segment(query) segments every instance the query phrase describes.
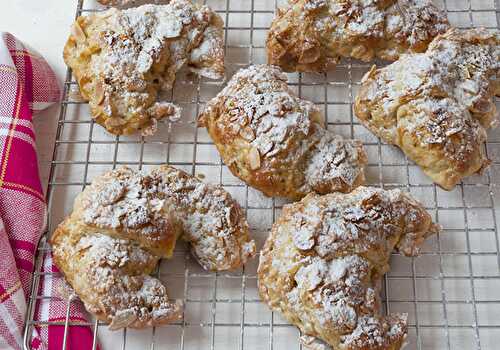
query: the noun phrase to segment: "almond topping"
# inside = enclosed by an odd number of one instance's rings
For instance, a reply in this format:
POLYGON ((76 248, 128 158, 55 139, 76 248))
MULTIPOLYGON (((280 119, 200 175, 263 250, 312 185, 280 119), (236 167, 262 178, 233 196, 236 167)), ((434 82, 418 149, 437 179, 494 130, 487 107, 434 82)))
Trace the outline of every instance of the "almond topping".
POLYGON ((240 130, 240 136, 249 142, 253 141, 255 138, 255 134, 253 130, 249 127, 244 127, 244 128, 240 130))
POLYGON ((126 122, 124 119, 117 117, 112 117, 114 118, 110 118, 105 121, 105 126, 113 128, 114 127, 118 127, 123 125, 127 123, 126 122))
POLYGON ((247 116, 245 115, 244 114, 240 123, 243 127, 244 126, 248 125, 249 120, 247 116))
POLYGON ((260 154, 257 148, 253 147, 252 147, 248 155, 249 159, 250 167, 252 170, 256 170, 260 168, 261 164, 260 158, 260 154))
POLYGON ((99 105, 104 101, 105 94, 104 89, 104 87, 101 81, 97 81, 95 85, 95 94, 96 104, 99 105))
POLYGON ((78 22, 74 22, 74 23, 71 28, 71 33, 77 42, 82 42, 86 41, 87 38, 86 35, 81 27, 78 22))

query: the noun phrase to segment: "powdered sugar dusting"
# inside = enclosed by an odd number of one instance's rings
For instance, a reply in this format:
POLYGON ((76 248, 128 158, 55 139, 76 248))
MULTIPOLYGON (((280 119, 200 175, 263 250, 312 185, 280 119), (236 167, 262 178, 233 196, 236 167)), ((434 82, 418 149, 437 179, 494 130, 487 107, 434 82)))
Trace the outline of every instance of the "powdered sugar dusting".
MULTIPOLYGON (((86 85, 91 78, 95 96, 89 100, 93 111, 99 122, 103 119, 107 129, 114 133, 129 133, 135 129, 140 129, 146 136, 155 132, 157 121, 164 118, 178 119, 181 111, 178 107, 160 100, 158 96, 159 91, 171 89, 175 79, 176 72, 185 65, 198 74, 212 78, 222 78, 224 71, 223 60, 222 21, 218 15, 206 6, 196 5, 187 0, 173 0, 165 5, 148 5, 122 10, 114 8, 85 17, 79 18, 75 26, 83 25, 85 32, 82 40, 75 40, 82 47, 67 49, 65 58, 69 65, 74 69, 79 81, 86 85), (88 61, 88 68, 81 63, 88 61)), ((87 85, 80 88, 88 89, 87 85)))
MULTIPOLYGON (((300 202, 286 206, 282 216, 275 224, 261 255, 259 270, 259 289, 263 298, 271 307, 284 313, 285 317, 299 326, 306 335, 318 337, 334 348, 388 348, 402 343, 407 335, 406 315, 393 314, 386 316, 380 315, 380 280, 388 268, 390 254, 395 247, 408 256, 417 254, 419 246, 427 235, 435 233, 437 228, 421 205, 399 190, 386 191, 373 188, 359 187, 350 194, 333 193, 323 196, 309 195, 300 202)), ((314 347, 323 345, 311 339, 304 339, 314 347)))
MULTIPOLYGON (((255 65, 238 71, 223 90, 215 98, 209 102, 201 117, 213 137, 224 133, 224 138, 217 138, 216 141, 226 164, 239 161, 225 155, 224 148, 230 149, 238 144, 244 144, 247 148, 258 151, 251 154, 258 159, 251 171, 276 172, 276 179, 286 169, 296 169, 300 177, 292 184, 302 196, 312 191, 323 193, 338 190, 349 190, 362 182, 365 156, 360 142, 344 140, 325 129, 323 118, 317 107, 312 103, 296 96, 288 86, 286 77, 279 68, 267 65, 255 65)), ((245 152, 241 149, 235 158, 239 157, 245 152)))
MULTIPOLYGON (((158 258, 149 252, 135 245, 129 240, 117 239, 101 233, 93 233, 81 237, 76 244, 66 244, 54 247, 55 255, 66 254, 70 260, 65 263, 72 267, 71 278, 76 281, 74 287, 77 292, 83 289, 90 292, 82 297, 86 307, 90 312, 94 313, 100 318, 110 322, 110 329, 116 329, 126 327, 140 327, 168 322, 180 318, 181 314, 180 302, 171 302, 168 298, 166 289, 160 281, 143 273, 150 272, 156 264, 158 258)), ((67 237, 68 243, 72 239, 67 237)))
MULTIPOLYGON (((433 41, 426 53, 406 55, 392 65, 378 70, 374 69, 365 76, 362 88, 356 102, 356 109, 358 116, 370 129, 389 142, 400 146, 412 156, 416 154, 415 147, 437 153, 439 158, 448 164, 439 163, 440 169, 427 169, 431 176, 435 172, 444 172, 434 176, 435 180, 446 188, 450 188, 464 176, 477 171, 488 163, 481 147, 486 139, 486 129, 495 124, 496 108, 492 96, 499 93, 495 89, 497 76, 500 71, 500 37, 498 32, 481 29, 465 30, 453 29, 433 41), (451 172, 457 173, 451 184, 447 184, 451 172), (409 148, 404 142, 414 146, 409 148)), ((429 167, 430 160, 426 159, 416 161, 425 167, 429 167)))
POLYGON ((219 187, 208 185, 184 172, 168 166, 163 166, 152 172, 151 176, 158 185, 158 189, 165 197, 173 201, 183 224, 184 234, 183 238, 191 244, 193 253, 203 267, 208 270, 224 270, 238 268, 255 255, 255 242, 248 237, 249 228, 241 208, 231 197, 228 192, 219 187))
POLYGON ((376 57, 389 60, 397 60, 401 54, 408 52, 422 52, 436 35, 443 33, 449 28, 445 13, 434 6, 430 0, 353 0, 349 1, 331 0, 297 0, 290 2, 289 6, 280 10, 271 27, 268 38, 267 45, 270 62, 291 71, 323 71, 338 63, 341 57, 352 57, 366 61, 372 60, 376 57))
POLYGON ((133 176, 131 169, 109 173, 104 175, 79 196, 79 200, 82 210, 82 221, 88 225, 93 225, 99 228, 120 230, 125 234, 137 235, 144 242, 151 246, 164 245, 164 241, 174 240, 178 234, 176 228, 176 219, 171 213, 170 203, 161 197, 157 189, 153 185, 149 179, 139 176, 133 176))
POLYGON ((239 205, 221 188, 205 184, 196 178, 169 166, 161 166, 146 174, 126 167, 111 171, 95 179, 76 199, 73 212, 55 231, 51 240, 55 260, 67 279, 85 304, 87 309, 99 318, 110 322, 110 328, 115 329, 129 326, 140 328, 169 322, 182 316, 180 306, 168 300, 166 289, 159 280, 150 276, 160 258, 171 256, 177 238, 181 231, 190 244, 195 256, 206 270, 225 270, 238 268, 255 254, 255 242, 248 237, 248 225, 239 205))
POLYGON ((90 191, 90 195, 85 197, 83 216, 85 222, 100 227, 119 228, 124 230, 140 228, 143 235, 155 233, 160 237, 165 230, 165 216, 170 220, 180 220, 185 239, 191 243, 194 253, 204 268, 211 270, 221 270, 239 267, 255 254, 255 243, 248 238, 248 226, 240 208, 227 192, 217 187, 212 187, 181 171, 171 167, 164 166, 154 170, 148 175, 125 168, 116 170, 104 176, 105 181, 90 191))

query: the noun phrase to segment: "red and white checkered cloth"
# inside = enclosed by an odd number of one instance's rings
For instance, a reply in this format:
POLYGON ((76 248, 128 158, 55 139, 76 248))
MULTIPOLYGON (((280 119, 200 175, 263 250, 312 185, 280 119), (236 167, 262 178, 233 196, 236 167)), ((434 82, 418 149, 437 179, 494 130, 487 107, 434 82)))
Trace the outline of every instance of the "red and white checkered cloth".
MULTIPOLYGON (((54 73, 42 57, 28 49, 13 36, 7 33, 0 33, 0 349, 22 349, 24 322, 34 266, 34 260, 37 244, 46 224, 46 207, 38 170, 32 115, 37 112, 60 100, 60 88, 54 73)), ((39 295, 54 297, 42 299, 36 306, 36 319, 42 321, 65 321, 67 303, 66 299, 59 299, 57 294, 62 290, 63 280, 49 274, 42 277, 39 295)), ((64 325, 36 326, 30 346, 33 349, 62 349, 64 325)), ((92 349, 92 332, 88 326, 78 326, 69 328, 67 349, 92 349)), ((86 321, 83 309, 79 303, 71 303, 70 320, 75 322, 86 321)), ((57 271, 48 253, 44 263, 44 271, 57 271)))

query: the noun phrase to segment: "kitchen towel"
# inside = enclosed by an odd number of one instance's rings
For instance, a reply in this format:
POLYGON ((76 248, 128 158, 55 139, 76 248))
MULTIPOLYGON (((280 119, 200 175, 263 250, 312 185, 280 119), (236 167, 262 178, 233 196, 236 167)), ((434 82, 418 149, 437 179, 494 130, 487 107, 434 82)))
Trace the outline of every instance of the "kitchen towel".
MULTIPOLYGON (((46 226, 46 206, 38 170, 35 136, 32 120, 34 114, 60 100, 60 87, 53 71, 42 57, 25 46, 10 33, 0 33, 0 267, 0 349, 22 349, 24 324, 28 300, 31 296, 31 288, 37 244, 46 226)), ((50 251, 44 257, 40 287, 36 294, 40 296, 35 311, 35 320, 46 322, 64 322, 67 310, 67 299, 61 298, 60 291, 64 289, 64 282, 52 264, 50 251)), ((46 325, 39 324, 34 327, 29 346, 33 349, 61 349, 64 333, 64 325, 46 325)), ((71 326, 67 335, 67 349, 92 349, 92 330, 87 326, 71 326)), ((70 319, 72 324, 86 322, 84 310, 79 302, 72 302, 70 310, 70 319)))

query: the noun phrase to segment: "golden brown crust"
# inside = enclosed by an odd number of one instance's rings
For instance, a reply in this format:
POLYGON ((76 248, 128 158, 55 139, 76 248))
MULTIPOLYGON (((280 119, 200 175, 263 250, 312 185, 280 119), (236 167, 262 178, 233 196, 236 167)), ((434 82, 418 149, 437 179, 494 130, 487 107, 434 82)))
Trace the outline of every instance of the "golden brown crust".
POLYGON ((360 91, 355 102, 355 113, 363 124, 386 142, 400 147, 407 156, 418 164, 431 179, 445 189, 450 190, 465 177, 480 171, 490 164, 483 150, 483 145, 486 140, 486 130, 496 124, 496 108, 492 97, 500 94, 500 84, 498 80, 500 69, 500 32, 478 28, 470 30, 451 29, 446 33, 437 37, 430 45, 426 53, 406 55, 396 62, 382 69, 373 69, 365 75, 360 91))
POLYGON ((348 192, 364 182, 364 166, 367 160, 361 142, 352 140, 345 140, 325 129, 323 118, 319 110, 313 103, 301 99, 294 94, 288 86, 286 77, 278 67, 266 65, 256 65, 241 70, 235 74, 224 89, 208 103, 206 108, 200 117, 200 123, 206 127, 222 158, 233 174, 268 196, 278 196, 299 199, 311 192, 326 193, 335 191, 348 192))
POLYGON ((82 97, 89 101, 92 117, 112 134, 130 134, 139 131, 146 135, 154 133, 158 120, 165 118, 176 119, 180 118, 180 108, 161 99, 158 93, 172 88, 176 72, 185 64, 192 71, 209 78, 220 79, 224 73, 224 59, 222 33, 223 20, 207 6, 195 5, 186 0, 173 0, 167 5, 147 5, 123 10, 113 9, 79 17, 73 25, 72 30, 64 49, 64 59, 75 75, 82 97))
MULTIPOLYGON (((96 0, 101 4, 106 6, 117 7, 122 7, 131 6, 139 4, 148 3, 158 3, 158 1, 154 1, 136 0, 96 0)), ((164 1, 168 3, 168 0, 164 1)))
POLYGON ((100 4, 108 6, 119 7, 134 5, 136 2, 136 0, 97 0, 100 4))
MULTIPOLYGON (((281 216, 274 225, 261 253, 258 271, 258 284, 260 296, 273 310, 281 312, 287 320, 297 326, 307 336, 321 339, 335 349, 353 350, 370 349, 399 349, 405 340, 407 332, 406 314, 391 314, 384 317, 380 312, 381 301, 380 296, 381 278, 389 269, 390 255, 394 248, 406 255, 416 255, 420 246, 426 237, 438 231, 430 216, 418 202, 399 190, 388 191, 366 187, 359 187, 349 194, 334 193, 321 196, 312 193, 299 202, 286 205, 281 216)), ((311 338, 306 337, 304 343, 315 343, 311 338)))
POLYGON ((181 301, 170 301, 165 287, 160 280, 150 276, 157 264, 159 257, 136 245, 130 240, 125 240, 99 233, 87 234, 86 230, 77 223, 68 218, 56 229, 51 238, 51 243, 53 250, 54 262, 64 275, 65 279, 72 287, 83 302, 87 310, 98 319, 109 323, 109 329, 117 329, 125 327, 136 328, 150 327, 175 321, 182 317, 181 301))
POLYGON ((111 329, 126 327, 141 328, 169 322, 182 316, 179 303, 169 301, 165 286, 157 279, 150 276, 161 257, 171 257, 178 236, 182 233, 184 238, 188 241, 196 258, 205 269, 218 271, 238 268, 255 254, 255 244, 248 236, 248 225, 241 209, 226 191, 218 187, 208 185, 180 170, 167 166, 162 166, 146 174, 126 168, 111 171, 97 178, 76 198, 73 212, 55 231, 51 238, 54 261, 89 311, 102 320, 110 322, 111 329))
POLYGON ((378 58, 389 60, 397 60, 401 54, 409 52, 424 52, 431 40, 437 35, 446 31, 449 27, 445 13, 436 8, 430 0, 289 0, 289 6, 278 10, 267 37, 267 47, 268 63, 280 66, 286 71, 321 72, 332 68, 340 61, 341 57, 350 57, 366 61, 378 58))
POLYGON ((167 4, 172 0, 97 0, 100 4, 111 7, 115 7, 124 8, 134 6, 139 6, 145 4, 167 4))
POLYGON ((227 191, 218 186, 208 185, 183 171, 165 165, 152 170, 151 175, 159 184, 160 190, 173 204, 174 212, 181 221, 183 232, 183 239, 189 242, 193 254, 205 269, 215 271, 232 270, 240 267, 256 254, 255 242, 249 238, 249 228, 243 210, 227 191))

